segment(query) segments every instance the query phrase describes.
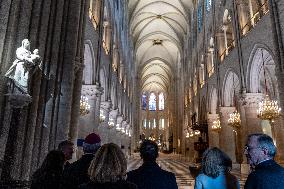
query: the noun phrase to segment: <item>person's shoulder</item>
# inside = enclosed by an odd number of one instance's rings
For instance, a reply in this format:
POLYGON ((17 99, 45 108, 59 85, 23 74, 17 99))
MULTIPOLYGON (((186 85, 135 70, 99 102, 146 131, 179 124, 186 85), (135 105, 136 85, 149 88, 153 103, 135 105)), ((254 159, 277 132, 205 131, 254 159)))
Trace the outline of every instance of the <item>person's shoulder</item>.
POLYGON ((137 189, 137 186, 135 184, 128 181, 122 181, 120 182, 123 187, 123 188, 128 189, 137 189))
POLYGON ((170 177, 175 177, 175 174, 171 172, 167 171, 163 169, 161 169, 161 172, 170 177))
POLYGON ((139 166, 139 168, 132 170, 127 173, 127 176, 130 176, 138 174, 140 172, 141 168, 139 166))
POLYGON ((209 177, 203 173, 201 173, 197 175, 196 180, 208 179, 209 177))
POLYGON ((133 181, 132 180, 134 179, 135 181, 135 179, 139 174, 140 176, 139 170, 137 169, 133 170, 132 170, 127 173, 127 180, 133 181))

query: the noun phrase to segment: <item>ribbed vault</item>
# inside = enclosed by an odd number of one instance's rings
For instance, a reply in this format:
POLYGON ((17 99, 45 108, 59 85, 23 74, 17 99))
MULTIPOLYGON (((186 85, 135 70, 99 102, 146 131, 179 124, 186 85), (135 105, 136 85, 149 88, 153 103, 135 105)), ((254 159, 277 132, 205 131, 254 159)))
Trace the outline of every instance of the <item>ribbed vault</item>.
POLYGON ((131 34, 133 38, 135 50, 136 64, 139 78, 141 78, 140 83, 142 91, 155 92, 167 92, 173 78, 177 70, 177 63, 182 51, 184 37, 188 29, 189 17, 189 10, 191 6, 191 1, 187 0, 130 0, 128 5, 130 16, 130 22, 131 34))

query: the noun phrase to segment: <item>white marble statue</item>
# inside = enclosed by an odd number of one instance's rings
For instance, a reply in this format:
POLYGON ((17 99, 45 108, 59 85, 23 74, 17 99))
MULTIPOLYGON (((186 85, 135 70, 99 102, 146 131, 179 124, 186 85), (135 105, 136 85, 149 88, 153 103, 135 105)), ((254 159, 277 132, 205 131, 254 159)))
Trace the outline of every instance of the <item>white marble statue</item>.
POLYGON ((24 92, 28 93, 28 87, 29 79, 33 73, 34 73, 37 68, 41 67, 41 58, 39 55, 38 49, 35 49, 31 54, 30 47, 30 43, 28 39, 24 39, 22 42, 22 46, 16 49, 16 59, 13 63, 12 65, 6 73, 5 76, 14 80, 16 85, 20 87, 24 92))

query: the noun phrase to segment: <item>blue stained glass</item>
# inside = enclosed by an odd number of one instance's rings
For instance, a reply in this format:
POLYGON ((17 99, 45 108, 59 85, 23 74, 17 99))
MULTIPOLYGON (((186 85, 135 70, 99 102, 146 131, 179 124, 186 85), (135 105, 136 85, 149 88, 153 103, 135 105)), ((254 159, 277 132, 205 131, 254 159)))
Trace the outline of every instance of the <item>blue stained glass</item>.
POLYGON ((152 111, 156 110, 156 95, 153 93, 151 93, 149 99, 149 110, 151 111, 152 109, 152 111))
POLYGON ((203 22, 202 24, 203 20, 203 10, 201 9, 203 9, 202 5, 202 1, 199 1, 198 5, 197 14, 198 19, 197 17, 198 27, 198 31, 199 33, 202 29, 202 26, 203 22))
POLYGON ((145 110, 146 110, 147 104, 147 97, 144 93, 142 96, 142 109, 145 110))
POLYGON ((212 4, 212 0, 206 0, 206 11, 209 12, 210 12, 212 4))

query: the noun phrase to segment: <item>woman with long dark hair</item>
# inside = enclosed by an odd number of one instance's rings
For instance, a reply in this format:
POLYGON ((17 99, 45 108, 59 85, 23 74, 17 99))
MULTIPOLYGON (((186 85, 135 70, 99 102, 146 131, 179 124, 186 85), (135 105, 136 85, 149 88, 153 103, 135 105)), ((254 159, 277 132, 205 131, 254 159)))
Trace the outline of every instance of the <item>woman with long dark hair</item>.
POLYGON ((230 172, 232 168, 232 161, 227 154, 226 154, 222 151, 216 147, 206 150, 203 154, 203 156, 201 166, 201 173, 196 177, 194 189, 240 189, 239 181, 238 180, 234 175, 230 174, 230 172))
POLYGON ((61 180, 63 169, 65 158, 65 157, 62 151, 55 150, 51 150, 47 155, 42 164, 40 168, 36 170, 32 177, 32 180, 31 189, 59 189, 60 187, 61 180))

